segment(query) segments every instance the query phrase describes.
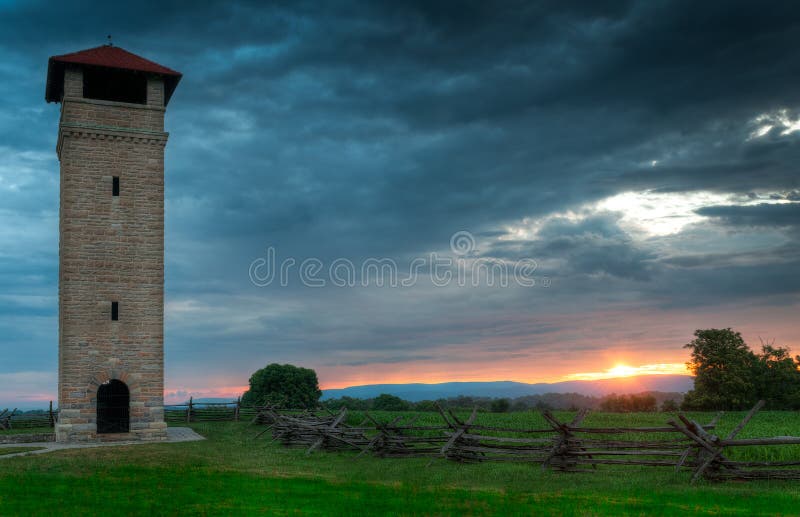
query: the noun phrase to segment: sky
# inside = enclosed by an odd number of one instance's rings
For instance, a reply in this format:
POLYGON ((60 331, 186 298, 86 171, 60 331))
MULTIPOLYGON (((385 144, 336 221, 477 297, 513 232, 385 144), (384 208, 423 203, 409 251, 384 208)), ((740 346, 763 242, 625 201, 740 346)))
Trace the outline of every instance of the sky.
POLYGON ((195 2, 191 8, 169 2, 0 2, 0 405, 55 399, 57 378, 58 164, 55 149, 60 106, 44 102, 47 57, 99 46, 112 34, 113 43, 185 74, 167 109, 165 357, 167 401, 241 394, 252 371, 274 361, 315 368, 323 389, 374 383, 503 380, 534 382, 596 377, 609 373, 682 373, 694 329, 733 327, 755 348, 763 338, 800 352, 800 87, 800 4, 789 2, 594 1, 578 2, 243 2, 195 2))

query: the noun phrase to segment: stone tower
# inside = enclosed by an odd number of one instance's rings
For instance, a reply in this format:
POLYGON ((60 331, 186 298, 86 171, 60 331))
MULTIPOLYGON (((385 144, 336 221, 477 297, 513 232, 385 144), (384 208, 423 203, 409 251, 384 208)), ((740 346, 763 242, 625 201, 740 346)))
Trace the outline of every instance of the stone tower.
POLYGON ((180 79, 181 74, 117 47, 109 45, 49 58, 45 100, 62 104, 57 147, 60 164, 59 318, 59 372, 57 441, 76 441, 120 438, 158 441, 166 437, 163 403, 164 191, 164 151, 168 135, 164 130, 165 109, 180 79))

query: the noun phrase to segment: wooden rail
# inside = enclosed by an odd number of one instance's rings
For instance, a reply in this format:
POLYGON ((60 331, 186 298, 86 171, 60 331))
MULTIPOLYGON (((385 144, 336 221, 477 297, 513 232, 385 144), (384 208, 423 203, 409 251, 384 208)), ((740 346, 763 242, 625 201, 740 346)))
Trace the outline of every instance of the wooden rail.
MULTIPOLYGON (((701 478, 713 480, 738 479, 800 479, 800 456, 773 461, 738 460, 729 453, 736 448, 758 446, 779 447, 800 445, 800 436, 736 438, 763 406, 763 401, 756 404, 725 438, 713 434, 719 415, 707 424, 701 424, 680 413, 665 426, 629 427, 588 427, 582 424, 589 411, 581 411, 569 422, 560 421, 551 413, 546 411, 541 414, 549 428, 519 428, 479 424, 477 409, 464 421, 453 412, 437 406, 441 425, 418 425, 418 416, 399 416, 383 423, 365 411, 365 419, 356 426, 347 423, 347 411, 279 411, 271 407, 243 406, 240 400, 224 403, 196 403, 191 398, 187 404, 165 406, 165 420, 170 423, 199 422, 244 421, 267 426, 258 436, 272 430, 272 439, 288 446, 305 446, 309 455, 317 449, 358 451, 357 459, 369 453, 381 457, 429 457, 461 462, 523 462, 540 464, 542 468, 566 472, 590 472, 602 465, 637 465, 692 470, 692 483, 701 478)), ((35 414, 21 414, 15 409, 0 409, 0 430, 46 427, 53 428, 58 417, 50 402, 49 412, 35 414)))
POLYGON ((719 415, 706 425, 691 420, 681 413, 666 426, 632 427, 585 427, 582 423, 589 411, 581 411, 569 422, 561 422, 547 410, 541 414, 551 429, 533 429, 492 426, 477 423, 477 409, 464 421, 451 411, 437 408, 444 425, 415 425, 416 417, 400 416, 383 423, 367 413, 363 422, 356 426, 347 425, 347 411, 343 409, 337 414, 327 411, 282 412, 271 408, 261 408, 253 420, 269 424, 258 436, 272 430, 272 439, 286 446, 303 446, 309 455, 318 449, 356 451, 358 458, 368 454, 384 457, 437 457, 460 462, 486 462, 501 461, 536 463, 547 469, 565 472, 593 472, 600 465, 666 467, 692 470, 692 483, 701 477, 714 480, 733 479, 800 479, 800 458, 780 461, 735 461, 724 454, 726 448, 761 445, 773 446, 800 445, 800 437, 775 437, 735 439, 763 405, 760 401, 724 440, 712 435, 719 415), (633 433, 636 437, 618 436, 633 433))
POLYGON ((258 407, 254 407, 242 406, 240 398, 235 401, 229 402, 216 402, 212 403, 202 402, 194 402, 192 397, 187 404, 169 405, 164 405, 164 419, 169 423, 214 422, 248 420, 255 416, 259 409, 258 407))
POLYGON ((19 413, 17 409, 9 410, 8 408, 0 410, 0 430, 13 431, 14 429, 51 428, 55 426, 57 411, 53 411, 53 403, 50 401, 49 411, 44 413, 19 413))

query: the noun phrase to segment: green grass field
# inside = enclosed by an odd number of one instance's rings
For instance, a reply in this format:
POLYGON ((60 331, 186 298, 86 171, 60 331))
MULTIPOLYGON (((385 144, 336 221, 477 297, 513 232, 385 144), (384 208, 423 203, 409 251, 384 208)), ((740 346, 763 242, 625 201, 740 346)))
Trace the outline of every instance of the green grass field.
MULTIPOLYGON (((544 471, 536 464, 460 464, 443 460, 358 458, 352 453, 319 451, 307 457, 303 449, 285 448, 265 438, 253 439, 261 428, 242 423, 198 423, 191 426, 209 439, 201 442, 144 445, 72 450, 0 460, 0 515, 97 515, 101 514, 192 515, 242 514, 359 515, 400 514, 421 515, 676 515, 697 514, 722 515, 797 515, 800 510, 800 483, 772 481, 689 484, 690 472, 675 473, 672 468, 602 466, 594 473, 569 474, 544 471)), ((800 435, 800 413, 761 412, 740 436, 800 435)), ((662 425, 667 417, 662 414, 616 415, 595 413, 586 418, 585 425, 662 425)), ((530 427, 541 423, 535 412, 479 416, 479 423, 530 427)), ((736 425, 742 413, 725 414, 716 433, 725 434, 736 425)), ((755 448, 746 454, 757 456, 773 453, 755 448)), ((714 415, 693 415, 705 423, 714 415)), ((388 420, 396 414, 376 414, 379 419, 388 420)), ((432 413, 421 420, 438 421, 432 413)), ((559 413, 564 420, 571 415, 559 413)))
POLYGON ((21 428, 15 428, 8 430, 4 429, 0 430, 0 436, 22 434, 37 434, 54 433, 53 428, 49 427, 23 427, 21 428))
POLYGON ((0 448, 0 456, 5 455, 15 454, 25 452, 29 452, 43 449, 43 447, 32 447, 20 446, 18 447, 8 447, 0 448))

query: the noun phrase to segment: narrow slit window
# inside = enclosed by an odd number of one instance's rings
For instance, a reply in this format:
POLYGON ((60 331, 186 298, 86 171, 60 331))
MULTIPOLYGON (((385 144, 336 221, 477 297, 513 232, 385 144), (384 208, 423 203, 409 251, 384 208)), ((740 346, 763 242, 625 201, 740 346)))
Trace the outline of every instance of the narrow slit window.
POLYGON ((120 194, 120 179, 118 176, 114 176, 113 178, 112 195, 117 198, 120 194))
POLYGON ((118 321, 119 319, 119 302, 115 301, 112 301, 111 308, 111 320, 114 321, 118 321))

